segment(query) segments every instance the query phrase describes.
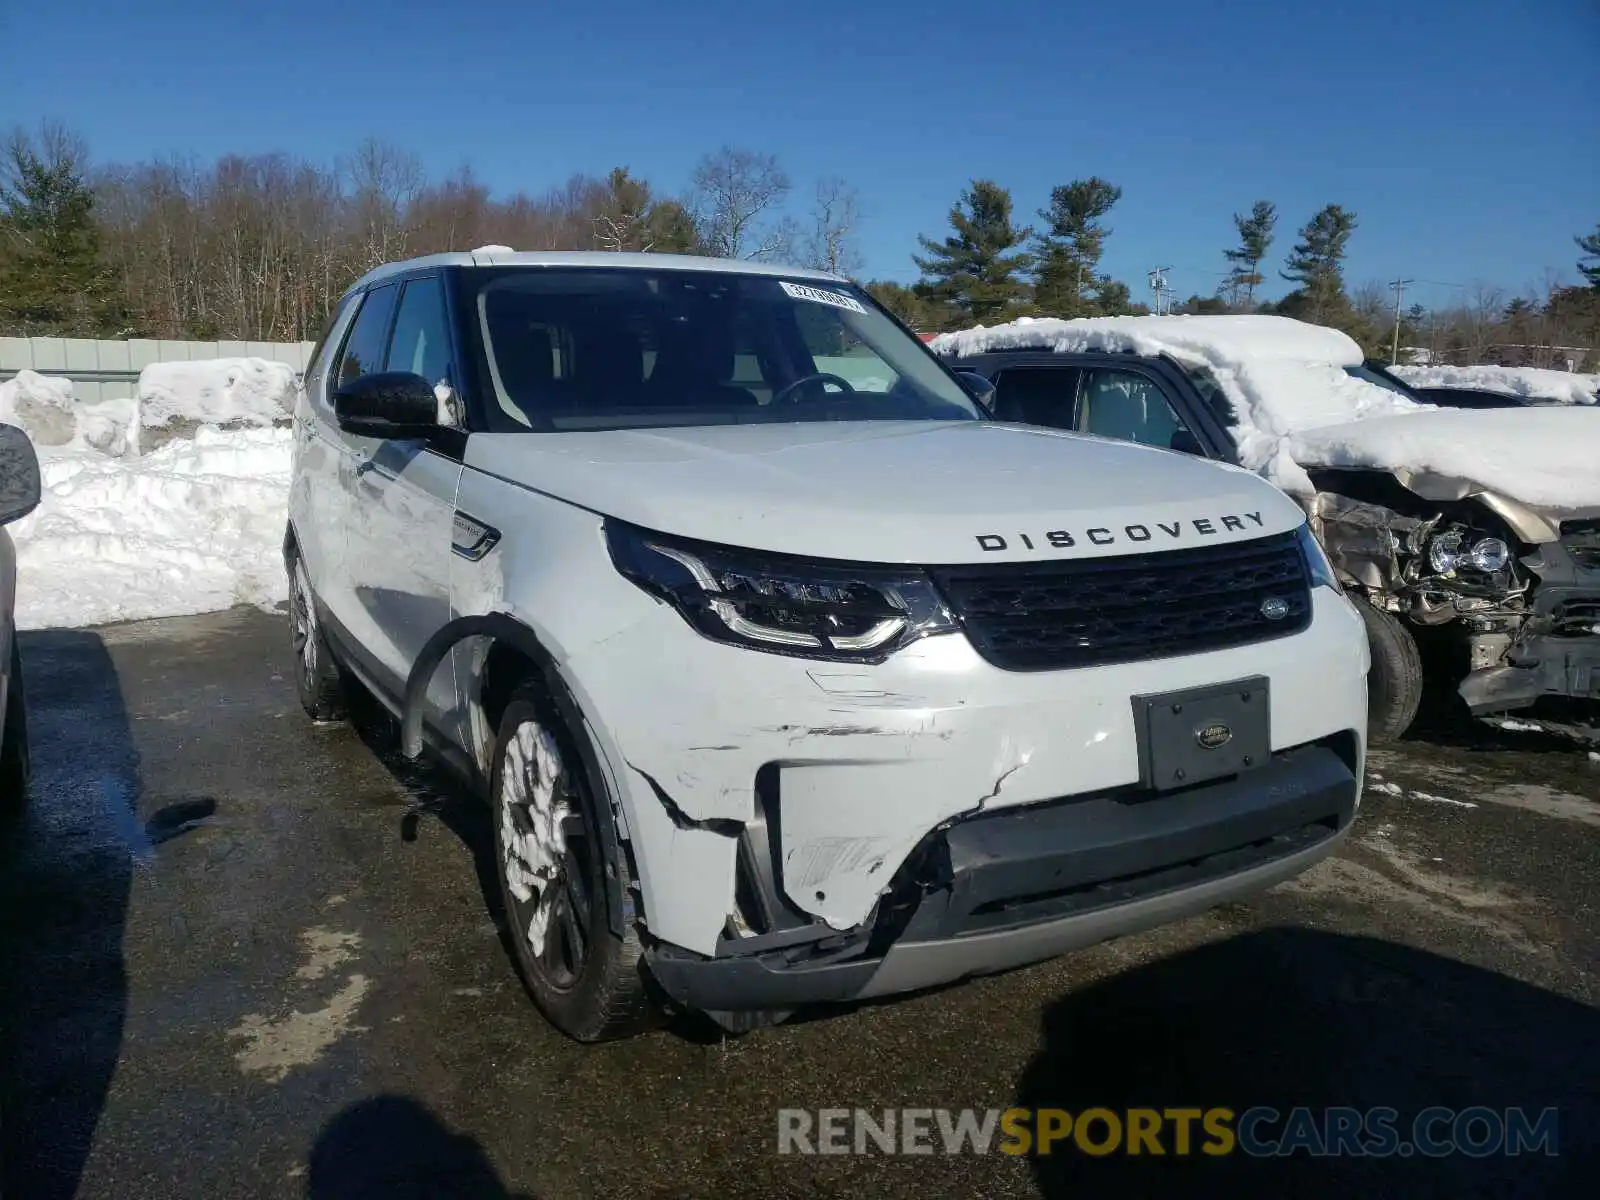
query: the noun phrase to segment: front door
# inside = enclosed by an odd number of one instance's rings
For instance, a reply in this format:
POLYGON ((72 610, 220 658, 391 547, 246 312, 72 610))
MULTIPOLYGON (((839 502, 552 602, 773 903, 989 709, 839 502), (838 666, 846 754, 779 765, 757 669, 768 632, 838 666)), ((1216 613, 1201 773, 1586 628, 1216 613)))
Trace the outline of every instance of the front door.
MULTIPOLYGON (((458 442, 445 437, 429 439, 383 439, 346 435, 350 451, 348 488, 355 515, 347 530, 353 598, 351 630, 381 672, 380 684, 398 696, 423 644, 451 618, 449 579, 455 497, 462 469, 458 442)), ((425 377, 440 397, 440 421, 455 424, 453 388, 457 380, 442 284, 436 275, 407 279, 399 295, 381 370, 411 372, 425 377)), ((454 681, 448 666, 437 672, 427 694, 424 715, 437 726, 454 708, 454 681)))

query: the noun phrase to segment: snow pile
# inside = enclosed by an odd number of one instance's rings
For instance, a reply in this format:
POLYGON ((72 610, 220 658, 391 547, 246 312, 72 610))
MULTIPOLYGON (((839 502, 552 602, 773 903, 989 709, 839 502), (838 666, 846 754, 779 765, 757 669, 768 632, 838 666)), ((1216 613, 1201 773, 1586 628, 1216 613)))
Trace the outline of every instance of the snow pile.
POLYGON ((17 623, 24 628, 72 626, 217 610, 241 603, 274 604, 286 594, 281 556, 290 472, 291 434, 287 429, 220 430, 201 427, 192 439, 173 441, 142 457, 113 457, 77 448, 42 448, 43 501, 31 515, 9 528, 18 557, 17 623))
POLYGON ((1385 417, 1304 432, 1288 439, 1288 452, 1300 463, 1428 472, 1463 479, 1531 505, 1567 509, 1600 507, 1600 411, 1573 407, 1546 407, 1472 410, 1427 409, 1412 415, 1385 417))
POLYGON ((1414 388, 1431 386, 1481 389, 1524 397, 1534 400, 1576 405, 1600 403, 1600 374, 1579 374, 1547 369, 1488 366, 1395 366, 1392 372, 1414 388))
POLYGON ((22 427, 37 447, 89 449, 115 455, 127 453, 136 442, 134 401, 128 398, 92 403, 77 402, 71 379, 43 376, 30 370, 21 370, 14 379, 0 383, 0 422, 22 427))
POLYGON ((1381 416, 1428 411, 1432 406, 1420 405, 1393 391, 1351 376, 1343 368, 1363 363, 1360 346, 1341 331, 1275 316, 1173 316, 1091 318, 1070 320, 1025 318, 993 328, 980 327, 937 337, 929 346, 937 355, 961 357, 997 350, 1035 348, 1061 352, 1110 351, 1172 358, 1187 369, 1209 375, 1232 404, 1235 437, 1242 465, 1260 471, 1288 491, 1309 492, 1310 482, 1286 451, 1285 439, 1296 432, 1381 416))
POLYGON ((187 422, 196 425, 267 425, 286 420, 292 413, 299 376, 289 364, 257 358, 225 358, 209 360, 157 363, 143 368, 138 383, 139 424, 143 430, 187 422))

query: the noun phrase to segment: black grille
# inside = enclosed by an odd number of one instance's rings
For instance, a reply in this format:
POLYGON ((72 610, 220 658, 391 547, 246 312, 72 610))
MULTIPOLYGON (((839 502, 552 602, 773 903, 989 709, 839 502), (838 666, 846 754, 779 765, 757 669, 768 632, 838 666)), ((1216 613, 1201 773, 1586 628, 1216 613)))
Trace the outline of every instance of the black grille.
POLYGON ((1020 671, 1071 668, 1191 654, 1268 640, 1304 630, 1310 620, 1310 592, 1303 559, 1292 533, 1220 546, 1107 558, 935 568, 933 574, 979 652, 997 667, 1020 671), (1269 600, 1281 601, 1287 611, 1273 619, 1262 610, 1269 600))

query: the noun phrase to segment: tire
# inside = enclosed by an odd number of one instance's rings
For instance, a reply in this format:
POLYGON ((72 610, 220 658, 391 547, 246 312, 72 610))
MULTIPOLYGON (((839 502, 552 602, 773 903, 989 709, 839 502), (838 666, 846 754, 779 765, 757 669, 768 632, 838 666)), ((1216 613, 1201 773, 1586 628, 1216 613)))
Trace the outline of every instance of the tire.
POLYGON ((315 721, 334 721, 345 717, 346 697, 343 675, 329 648, 319 621, 314 597, 306 571, 298 552, 294 552, 289 563, 289 604, 295 679, 300 700, 307 714, 315 721))
MULTIPOLYGON (((621 938, 612 933, 607 922, 604 850, 597 835, 596 805, 608 799, 596 795, 583 770, 571 737, 546 694, 536 683, 525 683, 514 692, 500 722, 491 777, 496 864, 504 907, 523 980, 537 1008, 558 1030, 583 1043, 627 1037, 650 1026, 654 1017, 637 927, 629 920, 621 938)), ((625 895, 630 884, 625 863, 617 862, 625 895)))
POLYGON ((1421 659, 1415 637, 1396 616, 1358 599, 1355 604, 1366 627, 1371 653, 1372 664, 1368 679, 1368 741, 1379 744, 1396 741, 1409 729, 1416 717, 1423 693, 1423 673, 1421 659))
POLYGON ((20 652, 13 636, 6 707, 0 739, 0 810, 19 810, 25 805, 31 770, 31 760, 28 739, 26 705, 20 652))

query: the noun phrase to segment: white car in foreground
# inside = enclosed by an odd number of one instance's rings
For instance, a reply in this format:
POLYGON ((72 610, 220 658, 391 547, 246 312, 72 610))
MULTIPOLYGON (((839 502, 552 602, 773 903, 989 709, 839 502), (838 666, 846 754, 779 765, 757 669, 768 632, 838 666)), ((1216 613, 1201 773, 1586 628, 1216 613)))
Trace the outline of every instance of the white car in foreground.
POLYGON ((16 576, 16 560, 13 544, 4 527, 31 513, 41 499, 41 478, 36 454, 26 433, 12 425, 0 424, 0 811, 17 807, 25 801, 30 763, 20 649, 17 644, 14 619, 16 576))
POLYGON ((1163 451, 992 423, 961 381, 856 286, 828 275, 717 259, 486 251, 386 265, 353 286, 314 355, 297 409, 287 559, 299 690, 313 717, 334 717, 352 677, 400 716, 408 755, 429 746, 481 786, 495 807, 497 865, 527 986, 550 1021, 581 1040, 635 1029, 659 999, 739 1026, 813 1002, 898 993, 1048 957, 1249 894, 1298 873, 1332 851, 1347 832, 1361 792, 1368 657, 1362 627, 1292 500, 1250 473, 1163 451))

